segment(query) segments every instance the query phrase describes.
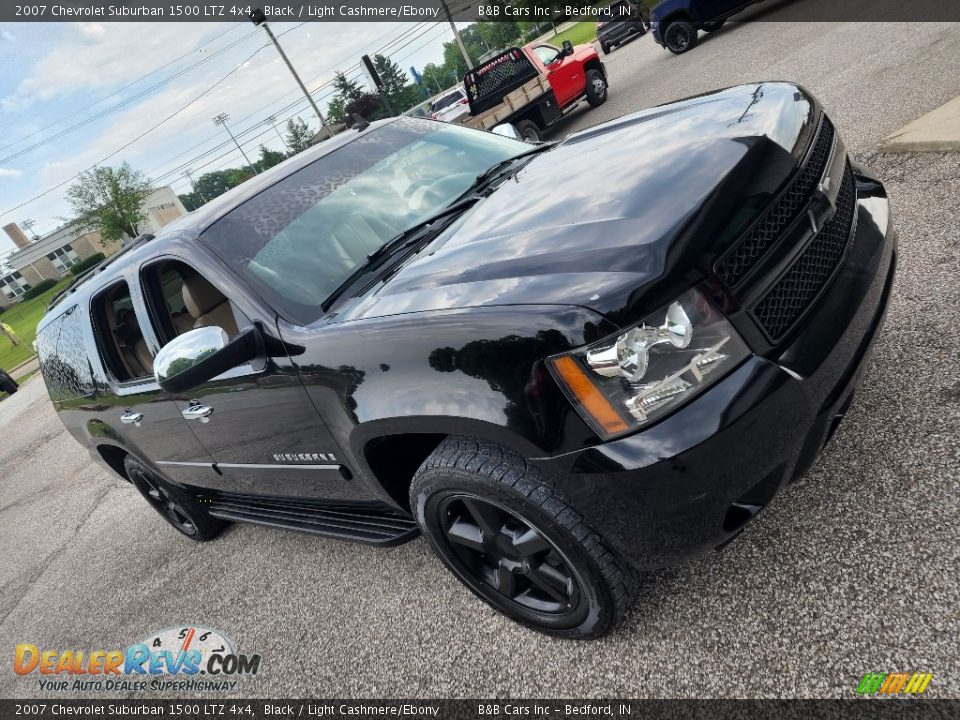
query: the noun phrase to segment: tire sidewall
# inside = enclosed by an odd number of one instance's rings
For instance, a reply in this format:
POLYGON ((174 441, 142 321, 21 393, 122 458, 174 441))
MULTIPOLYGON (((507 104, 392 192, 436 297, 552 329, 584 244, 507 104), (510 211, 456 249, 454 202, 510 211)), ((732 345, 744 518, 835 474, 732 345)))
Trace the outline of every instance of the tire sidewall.
POLYGON ((445 565, 471 592, 503 614, 533 629, 558 637, 588 639, 603 634, 615 622, 610 610, 611 604, 599 568, 576 539, 562 528, 537 505, 522 495, 486 477, 455 468, 427 469, 417 479, 412 494, 412 505, 416 520, 426 540, 445 565), (479 582, 448 557, 447 542, 441 535, 438 517, 432 517, 428 510, 439 504, 440 499, 451 494, 471 495, 496 504, 520 517, 552 542, 574 574, 585 606, 582 617, 571 627, 570 618, 540 613, 518 606, 495 592, 484 593, 479 582))
POLYGON ((588 103, 593 107, 597 107, 606 101, 608 94, 608 83, 601 73, 597 70, 589 70, 586 74, 586 94, 588 103), (594 81, 599 78, 603 83, 603 91, 602 95, 598 95, 594 89, 594 81))
POLYGON ((128 456, 123 463, 131 483, 143 497, 151 509, 182 537, 198 542, 211 539, 220 533, 227 523, 211 516, 190 497, 188 493, 161 477, 142 462, 132 456, 128 456), (180 509, 189 519, 197 530, 195 534, 188 534, 176 525, 150 501, 147 492, 148 487, 141 475, 147 475, 173 497, 180 509))

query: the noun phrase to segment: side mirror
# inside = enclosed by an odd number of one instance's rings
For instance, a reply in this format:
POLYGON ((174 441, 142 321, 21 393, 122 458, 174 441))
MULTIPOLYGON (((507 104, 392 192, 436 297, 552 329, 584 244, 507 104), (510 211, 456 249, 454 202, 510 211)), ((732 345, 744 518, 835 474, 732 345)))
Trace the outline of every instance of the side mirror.
POLYGON ((514 124, 504 123, 498 125, 491 129, 491 133, 517 140, 523 140, 514 124))
POLYGON ((162 348, 154 360, 154 377, 159 386, 167 392, 178 393, 195 387, 216 377, 226 371, 257 358, 263 351, 263 340, 257 327, 249 327, 230 340, 224 329, 214 326, 209 326, 192 330, 177 337, 162 348))
POLYGON ((574 47, 571 41, 565 39, 562 44, 562 54, 564 57, 572 55, 574 51, 574 47))

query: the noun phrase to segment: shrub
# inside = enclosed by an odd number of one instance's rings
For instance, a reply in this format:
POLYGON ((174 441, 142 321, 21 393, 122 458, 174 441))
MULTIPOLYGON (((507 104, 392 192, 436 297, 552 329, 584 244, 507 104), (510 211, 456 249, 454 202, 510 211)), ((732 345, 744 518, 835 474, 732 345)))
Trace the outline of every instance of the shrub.
POLYGON ((95 254, 71 266, 70 271, 74 276, 78 276, 87 270, 105 259, 105 255, 102 253, 95 253, 95 254))
POLYGON ((57 284, 55 280, 45 279, 25 291, 22 296, 22 300, 29 300, 42 294, 52 288, 57 284))

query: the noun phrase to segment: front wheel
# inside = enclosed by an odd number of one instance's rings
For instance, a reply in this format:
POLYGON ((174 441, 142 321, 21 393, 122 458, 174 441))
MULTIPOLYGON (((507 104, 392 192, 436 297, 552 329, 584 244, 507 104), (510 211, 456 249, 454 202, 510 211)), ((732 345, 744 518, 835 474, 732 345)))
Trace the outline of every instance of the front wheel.
POLYGON ((192 499, 182 490, 177 488, 158 476, 140 461, 132 456, 126 456, 124 463, 124 467, 131 482, 152 507, 173 527, 182 534, 195 541, 204 541, 216 537, 228 523, 210 516, 202 506, 192 499))
POLYGON ((604 54, 609 54, 611 50, 611 46, 605 43, 600 43, 601 49, 604 54))
POLYGON ((515 126, 519 135, 524 141, 531 142, 540 142, 542 138, 540 130, 536 123, 531 120, 520 120, 515 126))
POLYGON ((586 94, 588 103, 592 107, 596 107, 604 103, 607 98, 607 82, 603 75, 599 70, 592 69, 586 72, 586 94))
POLYGON ((664 32, 664 41, 668 50, 675 54, 681 54, 689 50, 695 46, 697 42, 697 29, 693 24, 687 21, 674 21, 668 26, 664 32))
POLYGON ((411 484, 410 501, 418 524, 435 553, 463 584, 498 611, 528 627, 550 635, 576 639, 593 639, 610 631, 623 616, 629 602, 631 573, 537 468, 500 446, 464 437, 451 437, 442 442, 419 468, 411 484))

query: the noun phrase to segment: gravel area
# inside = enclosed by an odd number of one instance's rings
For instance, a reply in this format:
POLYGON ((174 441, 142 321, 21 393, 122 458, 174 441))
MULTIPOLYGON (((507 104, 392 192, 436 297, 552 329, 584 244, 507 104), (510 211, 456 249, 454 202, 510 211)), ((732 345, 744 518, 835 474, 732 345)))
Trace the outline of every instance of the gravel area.
MULTIPOLYGON (((525 631, 487 608, 444 572, 421 539, 386 551, 250 526, 234 526, 213 544, 193 545, 163 525, 131 487, 103 472, 63 430, 36 376, 0 405, 0 648, 9 655, 20 641, 59 649, 125 647, 155 630, 192 622, 219 629, 233 638, 240 652, 262 654, 261 674, 243 680, 234 694, 251 696, 850 697, 866 671, 934 672, 928 696, 960 698, 960 540, 960 297, 957 210, 960 205, 960 155, 872 156, 883 136, 960 92, 960 28, 930 24, 857 26, 761 23, 727 26, 686 56, 673 57, 645 36, 608 56, 612 91, 606 106, 568 118, 565 132, 676 97, 757 78, 799 79, 824 101, 855 155, 871 163, 888 184, 900 237, 899 271, 889 315, 846 421, 809 475, 789 488, 727 549, 646 577, 639 599, 621 630, 593 644, 557 641, 525 631)), ((42 696, 35 677, 18 678, 7 667, 0 675, 0 697, 42 696)))

